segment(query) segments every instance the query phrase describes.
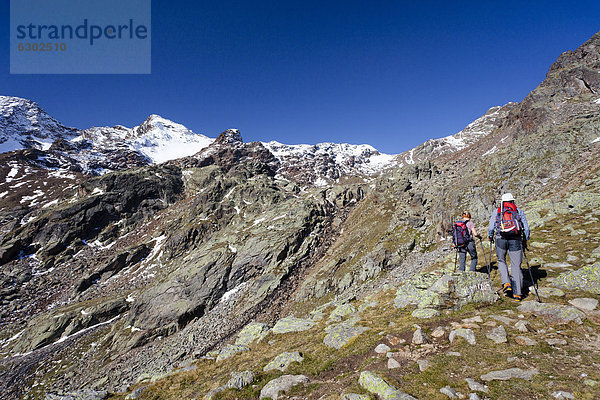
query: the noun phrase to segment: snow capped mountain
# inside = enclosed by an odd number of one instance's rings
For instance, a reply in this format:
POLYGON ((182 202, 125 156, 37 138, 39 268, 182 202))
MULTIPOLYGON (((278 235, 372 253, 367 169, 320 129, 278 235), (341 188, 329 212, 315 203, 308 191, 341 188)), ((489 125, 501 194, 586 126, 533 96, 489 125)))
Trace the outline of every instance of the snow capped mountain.
POLYGON ((428 159, 432 159, 443 155, 460 151, 473 144, 489 134, 501 124, 508 114, 508 112, 518 104, 510 102, 502 106, 496 106, 491 108, 482 116, 468 125, 461 131, 455 134, 436 139, 431 139, 399 156, 403 164, 411 164, 428 159))
POLYGON ((281 164, 280 170, 296 178, 300 178, 321 187, 345 175, 373 175, 379 173, 388 168, 392 168, 397 164, 395 155, 384 154, 377 151, 374 147, 365 144, 355 145, 344 143, 321 143, 314 145, 303 144, 293 145, 287 145, 274 141, 263 143, 266 148, 274 154, 281 164))
POLYGON ((48 149, 54 140, 61 138, 68 139, 74 138, 78 131, 76 129, 66 127, 49 115, 34 102, 29 100, 16 97, 0 96, 0 153, 26 148, 48 149))
POLYGON ((94 148, 115 149, 127 149, 138 152, 149 159, 153 163, 160 163, 194 154, 211 144, 214 139, 195 133, 184 126, 154 114, 148 117, 142 124, 130 129, 119 125, 114 127, 95 127, 82 131, 80 136, 72 141, 77 142, 87 140, 94 148))
POLYGON ((193 132, 184 126, 154 114, 149 116, 141 125, 130 128, 119 125, 112 127, 94 127, 83 130, 66 127, 49 115, 33 101, 16 97, 0 96, 0 153, 29 148, 58 151, 74 159, 84 173, 101 174, 113 170, 155 163, 159 163, 194 154, 210 144, 214 139, 193 132))
MULTIPOLYGON (((50 116, 34 102, 16 97, 0 96, 0 153, 29 148, 60 153, 56 159, 70 160, 64 169, 76 170, 95 175, 125 168, 159 163, 195 155, 203 157, 219 148, 226 147, 239 148, 243 143, 240 132, 236 129, 229 129, 216 139, 195 133, 186 127, 155 114, 150 115, 141 125, 130 128, 120 125, 109 127, 94 127, 82 130, 66 127, 50 116)), ((413 149, 399 155, 384 154, 367 144, 328 143, 288 145, 275 141, 252 144, 251 155, 266 157, 256 146, 262 146, 272 153, 279 165, 277 171, 283 176, 303 183, 324 186, 337 181, 344 176, 373 176, 391 168, 435 158, 442 155, 459 151, 476 142, 497 128, 515 104, 509 103, 501 107, 494 107, 459 133, 438 139, 432 139, 413 149)))

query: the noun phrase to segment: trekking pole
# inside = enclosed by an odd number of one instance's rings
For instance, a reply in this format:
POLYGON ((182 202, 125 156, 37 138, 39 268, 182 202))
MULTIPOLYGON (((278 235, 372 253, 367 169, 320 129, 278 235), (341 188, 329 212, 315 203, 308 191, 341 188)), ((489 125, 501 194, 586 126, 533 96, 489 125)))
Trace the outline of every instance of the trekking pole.
POLYGON ((526 256, 525 246, 523 249, 523 254, 525 258, 526 262, 532 282, 535 292, 537 301, 540 303, 542 303, 542 301, 541 301, 538 293, 537 284, 533 277, 533 276, 528 259, 527 254, 526 256))
POLYGON ((456 252, 455 255, 454 269, 453 274, 456 273, 456 267, 458 255, 458 249, 456 246, 454 247, 456 252))
MULTIPOLYGON (((485 261, 487 265, 488 277, 491 281, 491 271, 490 262, 489 264, 488 262, 483 244, 481 237, 480 239, 480 246, 481 246, 484 258, 485 261)), ((490 256, 490 261, 491 263, 491 254, 490 256)))
POLYGON ((489 258, 489 262, 490 276, 491 278, 491 270, 492 254, 492 249, 494 242, 492 241, 490 241, 489 258))

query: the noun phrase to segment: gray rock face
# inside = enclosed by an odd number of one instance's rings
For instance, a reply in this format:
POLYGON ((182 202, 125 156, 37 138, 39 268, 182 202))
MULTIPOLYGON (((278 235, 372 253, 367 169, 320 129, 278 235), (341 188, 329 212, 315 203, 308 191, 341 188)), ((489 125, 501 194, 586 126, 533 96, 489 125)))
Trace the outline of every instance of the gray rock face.
POLYGON ((416 400, 415 398, 399 390, 391 385, 378 375, 376 373, 369 371, 362 371, 358 382, 361 387, 385 400, 416 400))
POLYGON ((296 351, 297 352, 285 352, 277 356, 263 368, 264 371, 268 371, 275 370, 285 371, 289 367, 291 363, 295 362, 300 363, 305 359, 300 353, 296 351))
POLYGON ((517 308, 521 312, 527 312, 541 317, 549 323, 554 324, 567 324, 572 321, 578 324, 582 324, 582 320, 586 318, 586 315, 581 311, 575 308, 575 307, 549 303, 538 303, 534 301, 525 301, 517 308))
POLYGON ((502 326, 497 326, 499 327, 494 328, 488 333, 486 335, 489 339, 493 341, 497 344, 506 343, 507 341, 507 336, 505 328, 502 326))
POLYGON ((270 398, 274 400, 277 400, 281 392, 286 392, 296 385, 308 383, 309 379, 303 375, 284 375, 268 382, 263 388, 260 393, 260 399, 266 398, 270 398))
POLYGON ((504 370, 492 371, 488 373, 481 376, 481 379, 485 381, 501 380, 518 379, 531 380, 534 375, 538 374, 537 369, 524 370, 519 368, 512 368, 504 370))
POLYGON ((315 325, 315 322, 311 320, 303 319, 290 316, 285 318, 280 319, 275 325, 272 330, 274 334, 280 334, 294 332, 298 332, 307 330, 311 328, 315 325))

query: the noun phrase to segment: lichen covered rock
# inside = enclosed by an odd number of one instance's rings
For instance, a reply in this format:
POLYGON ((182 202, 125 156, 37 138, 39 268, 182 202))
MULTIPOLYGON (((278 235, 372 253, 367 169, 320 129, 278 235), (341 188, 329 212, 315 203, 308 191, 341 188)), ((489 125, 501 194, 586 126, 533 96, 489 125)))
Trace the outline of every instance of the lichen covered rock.
POLYGON ((592 265, 585 266, 575 271, 572 271, 560 274, 553 283, 556 286, 570 290, 581 290, 596 294, 600 294, 600 264, 598 262, 592 265))
POLYGON ((369 327, 357 326, 352 323, 343 323, 335 325, 329 326, 325 329, 326 335, 324 338, 323 342, 326 346, 339 349, 345 346, 358 336, 369 329, 369 327))
POLYGON ((572 321, 578 324, 582 324, 582 320, 586 318, 586 314, 574 307, 559 304, 545 303, 538 303, 534 301, 525 301, 518 308, 519 311, 524 313, 528 312, 543 318, 547 322, 551 324, 567 324, 572 321))
POLYGON ((218 362, 231 357, 236 354, 241 353, 239 352, 249 351, 248 347, 244 345, 226 345, 220 352, 216 360, 218 362))
POLYGON ((259 341, 263 339, 267 335, 269 330, 269 326, 263 323, 256 322, 252 322, 245 326, 239 333, 235 342, 236 345, 248 345, 252 343, 257 340, 259 341))
POLYGON ((285 352, 277 356, 262 369, 267 372, 272 370, 276 370, 285 371, 289 367, 291 363, 295 362, 300 363, 305 359, 300 353, 301 352, 285 352))
POLYGON ((417 399, 407 394, 392 386, 381 377, 375 373, 370 371, 363 371, 360 375, 358 384, 366 390, 384 400, 415 400, 417 399))
POLYGON ((280 319, 273 328, 273 333, 278 334, 288 333, 293 332, 298 332, 307 330, 311 328, 315 325, 315 322, 311 320, 303 319, 291 316, 280 319))
POLYGON ((266 384, 263 388, 260 393, 260 399, 266 398, 270 398, 274 400, 277 400, 280 392, 287 392, 293 387, 297 385, 306 383, 310 380, 306 376, 302 375, 284 375, 280 377, 272 380, 266 384))

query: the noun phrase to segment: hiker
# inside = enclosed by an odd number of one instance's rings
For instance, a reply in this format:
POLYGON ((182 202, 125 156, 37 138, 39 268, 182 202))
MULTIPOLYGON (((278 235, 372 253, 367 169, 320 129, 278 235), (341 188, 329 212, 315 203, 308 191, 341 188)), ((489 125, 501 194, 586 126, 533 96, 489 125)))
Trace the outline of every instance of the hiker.
POLYGON ((471 220, 471 214, 465 210, 462 215, 462 219, 468 231, 467 241, 465 245, 460 247, 457 246, 457 250, 459 255, 459 271, 465 271, 466 257, 468 251, 471 259, 470 271, 475 271, 476 269, 478 259, 475 240, 474 241, 474 237, 481 239, 481 235, 477 231, 474 224, 471 220))
POLYGON ((511 193, 504 193, 501 198, 501 205, 491 216, 488 229, 488 237, 491 243, 495 236, 496 251, 498 262, 498 268, 500 273, 502 284, 502 289, 507 296, 512 296, 516 301, 521 301, 522 295, 523 275, 521 271, 521 265, 523 257, 523 250, 530 235, 530 230, 525 215, 515 204, 515 199, 511 193), (511 275, 509 276, 506 260, 507 251, 511 261, 511 275))

